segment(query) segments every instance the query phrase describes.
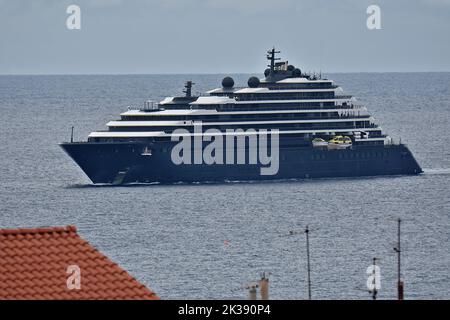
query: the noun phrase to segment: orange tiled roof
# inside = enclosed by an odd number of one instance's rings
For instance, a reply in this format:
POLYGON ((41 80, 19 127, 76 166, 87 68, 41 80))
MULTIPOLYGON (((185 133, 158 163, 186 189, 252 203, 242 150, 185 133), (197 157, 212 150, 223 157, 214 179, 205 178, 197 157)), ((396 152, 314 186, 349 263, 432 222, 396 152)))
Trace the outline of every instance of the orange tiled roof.
MULTIPOLYGON (((74 226, 61 227, 30 229, 0 229, 0 299, 109 299, 159 299, 155 294, 79 236, 74 226), (68 289, 68 278, 73 275, 73 271, 67 273, 67 268, 72 265, 78 266, 80 271, 80 288, 68 289)), ((69 284, 73 284, 71 277, 69 284)))

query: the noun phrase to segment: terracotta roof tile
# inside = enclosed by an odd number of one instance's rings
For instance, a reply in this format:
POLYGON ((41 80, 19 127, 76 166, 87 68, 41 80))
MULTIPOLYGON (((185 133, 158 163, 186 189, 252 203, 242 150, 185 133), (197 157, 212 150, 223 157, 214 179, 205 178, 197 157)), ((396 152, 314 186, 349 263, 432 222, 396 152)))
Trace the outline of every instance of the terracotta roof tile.
POLYGON ((143 285, 79 236, 75 226, 28 229, 0 229, 0 299, 57 299, 61 300, 76 299, 103 299, 107 300, 120 299, 159 299, 156 294, 143 285), (71 275, 66 272, 69 265, 77 265, 81 272, 81 288, 70 290, 67 286, 67 280, 71 275))

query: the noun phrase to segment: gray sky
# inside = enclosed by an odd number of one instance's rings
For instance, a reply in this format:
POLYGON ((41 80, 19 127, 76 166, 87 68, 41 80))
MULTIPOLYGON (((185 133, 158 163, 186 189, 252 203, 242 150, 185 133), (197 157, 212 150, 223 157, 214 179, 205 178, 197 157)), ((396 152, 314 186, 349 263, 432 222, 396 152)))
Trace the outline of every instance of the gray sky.
POLYGON ((265 51, 274 45, 282 51, 282 57, 303 69, 328 72, 401 71, 450 71, 450 0, 221 0, 32 0, 0 0, 0 74, 55 74, 182 73, 245 73, 262 72, 265 67, 265 51), (81 6, 81 30, 67 30, 66 25, 66 9, 71 3, 81 6), (368 30, 366 26, 366 9, 372 3, 381 7, 381 30, 368 30))

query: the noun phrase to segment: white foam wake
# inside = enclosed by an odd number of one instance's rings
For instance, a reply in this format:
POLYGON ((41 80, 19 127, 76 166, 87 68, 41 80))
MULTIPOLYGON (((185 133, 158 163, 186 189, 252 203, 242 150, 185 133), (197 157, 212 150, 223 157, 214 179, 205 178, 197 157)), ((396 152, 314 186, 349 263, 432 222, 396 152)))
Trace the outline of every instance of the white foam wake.
POLYGON ((424 174, 431 175, 441 175, 450 174, 450 168, 423 168, 424 174))

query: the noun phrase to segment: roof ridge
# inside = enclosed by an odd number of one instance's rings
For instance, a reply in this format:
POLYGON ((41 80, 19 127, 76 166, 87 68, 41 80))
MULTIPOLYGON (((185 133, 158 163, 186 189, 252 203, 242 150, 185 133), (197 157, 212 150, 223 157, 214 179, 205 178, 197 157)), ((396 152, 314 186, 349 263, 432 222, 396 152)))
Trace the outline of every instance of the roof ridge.
POLYGON ((29 228, 7 229, 0 229, 0 235, 4 235, 25 234, 35 234, 56 233, 61 233, 68 232, 77 233, 77 228, 73 225, 69 225, 65 227, 49 227, 29 228))

